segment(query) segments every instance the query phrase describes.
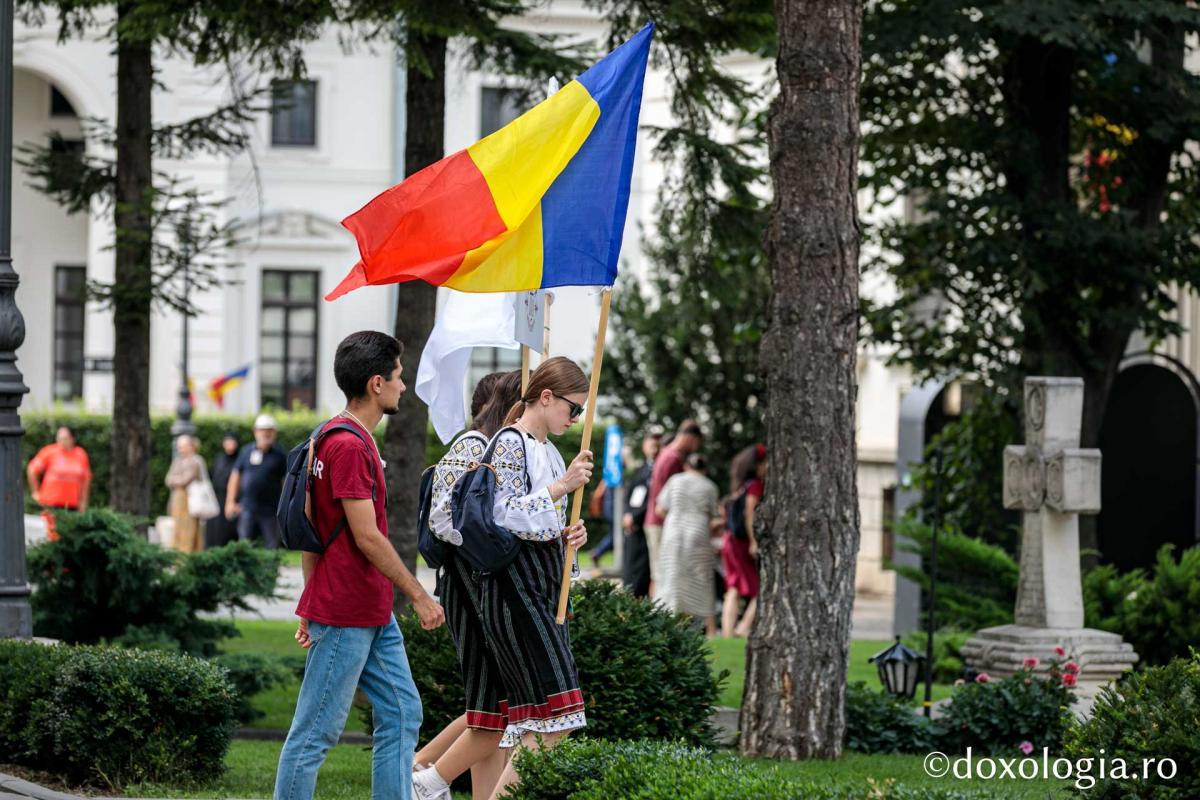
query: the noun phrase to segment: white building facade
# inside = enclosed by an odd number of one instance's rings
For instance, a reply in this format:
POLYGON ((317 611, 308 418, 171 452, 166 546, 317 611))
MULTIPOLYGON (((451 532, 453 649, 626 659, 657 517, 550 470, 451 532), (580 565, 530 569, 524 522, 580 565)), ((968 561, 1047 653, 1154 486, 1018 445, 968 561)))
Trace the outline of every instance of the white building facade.
MULTIPOLYGON (((225 396, 225 411, 250 415, 266 404, 337 409, 343 402, 332 376, 332 355, 340 338, 360 328, 392 330, 396 289, 370 286, 328 304, 322 299, 358 259, 354 239, 339 222, 403 176, 404 71, 387 47, 344 49, 333 31, 306 48, 307 81, 286 85, 292 104, 257 119, 251 150, 237 157, 196 157, 181 162, 157 161, 156 169, 176 175, 215 198, 229 200, 225 211, 242 225, 243 242, 232 255, 226 285, 193 298, 201 313, 190 322, 189 364, 199 414, 217 410, 203 390, 213 378, 250 365, 248 378, 225 396)), ((13 258, 21 282, 16 296, 28 330, 17 360, 30 391, 22 408, 43 409, 61 403, 103 412, 112 406, 113 325, 111 312, 81 299, 84 280, 113 280, 112 213, 68 214, 28 184, 28 175, 14 167, 13 258)), ((100 38, 59 43, 54 19, 42 28, 18 27, 14 55, 14 142, 41 143, 53 131, 82 147, 82 119, 115 120, 115 60, 110 43, 100 38)), ((858 588, 888 595, 895 577, 882 567, 890 545, 883 523, 894 476, 899 401, 909 384, 905 372, 886 366, 880 353, 860 352, 858 410, 859 483, 863 521, 858 588)), ((452 55, 447 76, 445 152, 456 152, 512 117, 504 93, 507 79, 471 71, 452 55)), ((199 69, 180 59, 158 58, 153 109, 155 124, 184 121, 229 102, 231 77, 221 69, 199 69)), ((557 290, 551 314, 552 352, 589 361, 598 317, 596 292, 582 287, 557 290)), ((641 132, 620 270, 639 275, 644 269, 640 238, 650 228, 663 167, 652 160, 647 132, 641 132)), ((181 382, 181 322, 179 313, 159 308, 152 319, 151 408, 164 413, 174 409, 181 382)), ((600 18, 578 2, 557 2, 513 24, 591 43, 600 54, 608 30, 600 18)), ((669 123, 668 87, 662 74, 652 69, 647 73, 641 118, 644 127, 669 123)), ((767 73, 768 63, 745 57, 731 63, 731 68, 752 79, 767 73)), ((480 367, 516 365, 515 352, 479 353, 480 367)), ((272 75, 249 76, 266 86, 272 75)))

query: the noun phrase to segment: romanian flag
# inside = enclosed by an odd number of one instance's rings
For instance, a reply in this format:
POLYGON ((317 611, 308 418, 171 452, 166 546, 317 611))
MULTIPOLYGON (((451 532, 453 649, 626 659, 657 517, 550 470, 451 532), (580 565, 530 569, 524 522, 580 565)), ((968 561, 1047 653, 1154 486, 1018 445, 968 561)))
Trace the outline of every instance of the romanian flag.
POLYGON ((240 369, 215 378, 210 383, 208 389, 208 395, 219 408, 223 408, 224 396, 227 392, 239 385, 248 375, 251 365, 247 364, 240 369))
POLYGON ((361 259, 325 300, 332 300, 359 287, 417 280, 466 292, 509 292, 570 285, 612 285, 615 280, 628 202, 642 90, 653 26, 650 22, 638 34, 563 88, 508 125, 471 146, 425 168, 380 195, 342 222, 357 238, 361 259))

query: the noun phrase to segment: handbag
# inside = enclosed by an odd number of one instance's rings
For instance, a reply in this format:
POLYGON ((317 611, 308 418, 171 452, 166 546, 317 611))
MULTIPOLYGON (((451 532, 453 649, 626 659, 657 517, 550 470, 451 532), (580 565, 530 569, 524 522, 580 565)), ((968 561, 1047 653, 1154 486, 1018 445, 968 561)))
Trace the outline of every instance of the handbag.
POLYGON ((209 478, 206 465, 201 460, 201 474, 189 484, 186 489, 189 515, 203 521, 217 517, 221 510, 215 491, 209 478))

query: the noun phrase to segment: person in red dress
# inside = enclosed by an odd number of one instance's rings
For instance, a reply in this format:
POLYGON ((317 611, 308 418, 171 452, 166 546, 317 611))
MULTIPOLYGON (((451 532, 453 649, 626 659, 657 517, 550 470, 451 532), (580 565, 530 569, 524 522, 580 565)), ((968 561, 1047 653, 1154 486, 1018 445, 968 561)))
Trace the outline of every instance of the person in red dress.
POLYGON ((754 533, 754 521, 755 511, 763 495, 766 466, 766 450, 764 445, 757 444, 740 451, 731 464, 730 496, 726 499, 726 516, 727 528, 724 534, 721 554, 726 586, 722 616, 722 635, 744 637, 748 635, 755 616, 759 588, 758 549, 754 533), (740 606, 743 599, 747 601, 745 612, 738 621, 740 606))

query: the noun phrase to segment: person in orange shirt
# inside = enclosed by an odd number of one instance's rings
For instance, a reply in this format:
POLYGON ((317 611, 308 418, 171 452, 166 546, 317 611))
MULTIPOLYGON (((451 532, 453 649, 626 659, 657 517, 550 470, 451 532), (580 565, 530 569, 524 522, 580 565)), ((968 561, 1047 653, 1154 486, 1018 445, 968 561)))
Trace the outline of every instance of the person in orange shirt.
POLYGON ((56 540, 58 536, 54 528, 53 509, 80 511, 86 510, 92 476, 89 459, 85 450, 77 444, 73 431, 65 425, 57 429, 55 443, 43 447, 30 462, 27 468, 27 477, 34 501, 44 507, 42 515, 46 523, 49 540, 56 540))

